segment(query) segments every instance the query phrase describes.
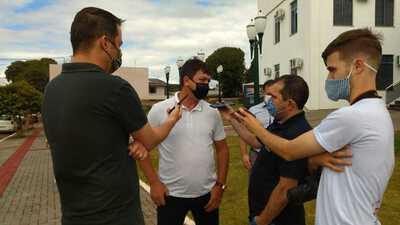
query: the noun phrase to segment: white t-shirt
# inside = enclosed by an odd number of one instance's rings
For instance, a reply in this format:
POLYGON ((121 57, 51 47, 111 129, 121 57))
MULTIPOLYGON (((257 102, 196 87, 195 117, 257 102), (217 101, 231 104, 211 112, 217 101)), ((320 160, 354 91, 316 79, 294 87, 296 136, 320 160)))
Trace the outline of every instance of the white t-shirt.
POLYGON ((341 173, 336 173, 324 167, 321 178, 317 197, 316 218, 316 225, 376 225, 380 223, 374 213, 375 209, 380 207, 384 192, 386 188, 394 166, 394 130, 392 120, 384 102, 380 99, 374 98, 367 98, 355 103, 352 106, 344 107, 333 112, 314 129, 314 134, 319 144, 328 152, 333 152, 342 148, 347 145, 353 154, 352 160, 352 166, 345 167, 345 172, 341 173))
MULTIPOLYGON (((161 180, 167 187, 171 196, 185 198, 195 198, 209 193, 215 184, 216 179, 214 150, 213 145, 215 141, 219 141, 225 139, 225 134, 222 119, 218 111, 210 107, 206 101, 200 100, 197 106, 190 111, 182 105, 182 117, 175 125, 167 137, 158 147, 160 155, 159 162, 159 175, 161 180)), ((157 127, 165 121, 167 117, 167 109, 173 107, 178 101, 177 94, 175 96, 154 105, 148 115, 148 119, 151 126, 157 127)))

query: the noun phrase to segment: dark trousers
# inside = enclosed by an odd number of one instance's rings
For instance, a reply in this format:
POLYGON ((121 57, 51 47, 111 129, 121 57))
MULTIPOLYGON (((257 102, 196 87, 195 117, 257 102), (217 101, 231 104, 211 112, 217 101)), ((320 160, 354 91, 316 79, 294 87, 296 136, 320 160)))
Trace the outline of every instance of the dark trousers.
POLYGON ((187 213, 191 210, 196 225, 219 225, 219 210, 217 209, 210 212, 206 212, 204 208, 208 202, 210 198, 210 194, 205 195, 197 198, 182 198, 174 197, 170 196, 166 197, 166 205, 161 207, 157 207, 157 215, 158 225, 182 225, 187 213))

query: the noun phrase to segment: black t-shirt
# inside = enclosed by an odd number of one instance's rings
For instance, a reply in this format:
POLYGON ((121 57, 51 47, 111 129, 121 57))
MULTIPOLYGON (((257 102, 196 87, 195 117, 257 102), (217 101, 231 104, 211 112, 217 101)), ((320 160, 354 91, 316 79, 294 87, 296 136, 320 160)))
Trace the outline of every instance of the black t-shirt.
MULTIPOLYGON (((273 190, 279 181, 280 177, 285 177, 295 179, 302 183, 307 173, 307 160, 305 159, 290 161, 286 161, 275 154, 263 148, 262 148, 257 157, 251 171, 249 186, 249 204, 250 216, 251 218, 260 214, 267 204, 270 196, 273 190)), ((275 120, 268 128, 269 131, 277 135, 286 139, 293 139, 312 129, 306 120, 304 112, 302 112, 292 117, 284 123, 280 124, 275 120)), ((304 208, 302 205, 292 205, 289 203, 277 218, 275 218, 272 223, 278 225, 305 225, 304 208)), ((296 151, 296 149, 291 150, 296 151)))
POLYGON ((144 223, 140 205, 138 178, 135 161, 128 154, 129 134, 143 127, 147 122, 146 116, 142 109, 140 101, 133 87, 123 79, 106 73, 98 66, 86 63, 70 63, 63 65, 62 73, 50 82, 46 88, 42 110, 44 129, 50 145, 55 175, 61 199, 62 221, 63 225, 100 224, 135 225, 144 223))

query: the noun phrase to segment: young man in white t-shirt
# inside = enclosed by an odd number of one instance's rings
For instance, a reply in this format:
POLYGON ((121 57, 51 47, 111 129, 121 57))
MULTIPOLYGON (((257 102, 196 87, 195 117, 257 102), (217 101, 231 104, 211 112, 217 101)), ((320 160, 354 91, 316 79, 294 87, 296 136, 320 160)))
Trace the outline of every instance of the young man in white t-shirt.
MULTIPOLYGON (((380 38, 368 29, 355 29, 343 33, 330 43, 322 55, 329 73, 325 86, 326 93, 330 99, 335 101, 342 99, 350 102, 350 106, 344 107, 333 112, 314 129, 293 140, 287 140, 274 135, 264 129, 255 118, 242 109, 236 115, 257 137, 275 153, 288 160, 293 160, 319 154, 323 152, 334 152, 346 146, 353 152, 352 166, 344 168, 344 173, 336 173, 324 168, 321 179, 317 197, 316 220, 316 225, 375 225, 380 224, 376 212, 380 207, 383 196, 394 167, 394 133, 393 124, 385 103, 378 95, 376 91, 376 74, 380 63, 382 52, 380 38), (289 151, 294 148, 297 151, 289 151)), ((257 219, 262 222, 262 217, 257 219)))

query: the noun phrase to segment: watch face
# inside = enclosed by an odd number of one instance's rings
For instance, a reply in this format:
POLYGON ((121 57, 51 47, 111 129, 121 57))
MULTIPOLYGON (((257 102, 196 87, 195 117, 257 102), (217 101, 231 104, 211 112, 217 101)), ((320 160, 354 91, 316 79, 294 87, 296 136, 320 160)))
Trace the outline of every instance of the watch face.
POLYGON ((226 185, 222 183, 218 182, 217 181, 215 185, 219 186, 219 188, 220 186, 222 190, 225 190, 226 189, 226 185))

